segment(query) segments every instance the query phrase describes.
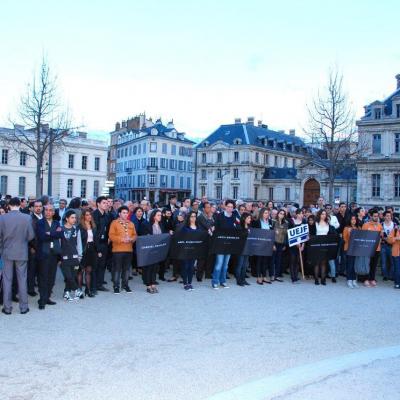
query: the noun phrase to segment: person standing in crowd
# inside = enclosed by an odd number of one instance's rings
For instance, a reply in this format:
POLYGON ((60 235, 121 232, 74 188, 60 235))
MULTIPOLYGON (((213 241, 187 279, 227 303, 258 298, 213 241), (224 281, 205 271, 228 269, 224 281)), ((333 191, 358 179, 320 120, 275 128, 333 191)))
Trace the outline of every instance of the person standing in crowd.
MULTIPOLYGON (((152 264, 143 267, 142 277, 143 281, 147 288, 147 293, 154 294, 159 292, 156 286, 156 276, 158 264, 152 264)), ((155 235, 164 233, 161 222, 162 216, 161 211, 157 209, 154 209, 150 217, 150 226, 142 225, 142 230, 141 235, 146 234, 150 234, 155 235)))
MULTIPOLYGON (((243 254, 238 257, 236 266, 235 271, 235 276, 237 281, 237 285, 242 287, 251 285, 246 280, 246 272, 249 259, 249 255, 243 255, 243 254)), ((240 227, 244 232, 247 237, 252 222, 252 218, 250 213, 244 211, 241 215, 240 220, 240 227)))
POLYGON ((77 216, 74 209, 69 209, 64 216, 64 223, 62 228, 61 247, 61 268, 65 281, 64 300, 68 301, 77 300, 81 297, 83 293, 77 284, 77 275, 79 271, 81 258, 82 258, 82 248, 81 233, 79 228, 77 228, 77 216), (72 292, 74 292, 74 296, 72 296, 72 292))
MULTIPOLYGON (((355 271, 355 264, 356 256, 351 256, 346 254, 346 268, 347 286, 350 288, 358 288, 357 279, 355 271)), ((349 247, 351 231, 354 230, 361 229, 359 222, 356 215, 352 215, 348 224, 343 230, 344 252, 347 253, 349 247)))
POLYGON ((128 294, 132 292, 128 284, 129 270, 132 260, 133 244, 136 240, 137 236, 134 224, 128 220, 129 209, 125 206, 121 206, 118 210, 118 219, 112 221, 109 231, 109 237, 112 243, 112 253, 113 257, 112 270, 112 277, 114 288, 114 294, 119 294, 121 286, 128 294), (120 284, 122 280, 122 285, 120 286, 120 284))
POLYGON ((22 198, 20 199, 21 203, 20 208, 20 212, 27 214, 31 214, 30 213, 27 200, 24 198, 22 198))
POLYGON ((286 219, 286 213, 283 209, 279 209, 276 219, 274 223, 275 239, 275 247, 276 249, 274 257, 274 281, 283 282, 282 277, 282 255, 286 248, 287 244, 287 232, 289 225, 286 219))
POLYGON ((71 200, 69 204, 68 209, 68 210, 72 210, 75 212, 76 216, 76 220, 77 222, 80 220, 81 216, 81 206, 82 202, 81 198, 77 197, 72 199, 71 200))
MULTIPOLYGON (((197 222, 200 228, 201 228, 209 233, 208 241, 211 242, 211 237, 214 230, 214 223, 215 225, 214 215, 211 204, 208 202, 203 203, 203 208, 202 212, 197 219, 197 222)), ((214 255, 209 253, 207 256, 199 260, 198 259, 196 277, 198 282, 202 282, 203 276, 207 279, 211 279, 212 271, 214 263, 214 255)))
POLYGON ((397 225, 390 233, 388 239, 388 243, 392 245, 392 254, 394 261, 394 288, 396 289, 400 289, 400 231, 397 225))
POLYGON ((177 196, 173 194, 174 195, 170 195, 168 202, 168 203, 165 207, 165 209, 167 209, 171 211, 171 212, 173 216, 178 209, 176 204, 177 202, 177 196))
POLYGON ((143 218, 147 221, 149 222, 150 220, 150 209, 149 202, 146 200, 142 200, 140 204, 140 206, 143 210, 143 218))
POLYGON ((95 238, 96 248, 98 254, 97 265, 93 271, 92 269, 92 278, 94 295, 98 291, 109 291, 104 285, 104 282, 108 249, 108 232, 111 221, 110 220, 108 212, 109 205, 106 196, 101 196, 96 199, 97 208, 92 214, 94 223, 96 227, 96 234, 95 238))
POLYGON ((28 264, 28 274, 27 278, 28 290, 28 294, 34 298, 37 294, 35 288, 38 272, 37 244, 36 235, 36 228, 37 222, 43 218, 43 206, 41 200, 36 200, 33 205, 33 212, 31 215, 32 219, 32 223, 33 229, 35 233, 35 237, 30 243, 30 248, 28 264))
MULTIPOLYGON (((290 272, 292 283, 299 283, 298 274, 299 267, 300 261, 300 257, 302 257, 302 253, 304 250, 304 243, 300 243, 289 248, 290 252, 290 272)), ((289 222, 289 228, 293 228, 306 223, 303 217, 302 209, 298 208, 294 210, 294 217, 289 222)))
POLYGON ((392 213, 389 211, 385 211, 383 215, 385 220, 382 222, 383 234, 381 245, 381 264, 382 268, 383 280, 386 281, 390 279, 394 279, 394 272, 392 252, 392 244, 387 241, 388 237, 395 227, 395 225, 392 219, 392 213))
MULTIPOLYGON (((183 280, 184 290, 189 291, 194 290, 192 284, 192 279, 193 279, 195 259, 186 259, 182 260, 181 267, 181 275, 183 280)), ((197 211, 192 210, 187 215, 184 227, 183 226, 182 231, 189 232, 194 232, 200 229, 197 223, 197 211)))
MULTIPOLYGON (((336 216, 333 212, 332 207, 332 205, 326 203, 325 210, 327 214, 328 224, 329 222, 330 227, 334 227, 331 229, 332 233, 334 228, 335 232, 337 232, 340 227, 340 224, 336 216)), ((332 282, 332 283, 336 283, 336 258, 334 259, 328 260, 329 267, 330 271, 330 275, 332 282)))
MULTIPOLYGON (((213 289, 219 289, 220 286, 226 289, 230 288, 226 283, 226 275, 228 268, 229 259, 231 258, 231 254, 215 254, 215 260, 214 271, 212 277, 212 285, 213 289)), ((236 228, 235 220, 236 222, 236 217, 233 213, 235 206, 235 202, 232 200, 225 200, 225 210, 219 214, 215 218, 215 231, 218 232, 219 230, 232 229, 236 228)))
MULTIPOLYGON (((379 243, 374 255, 370 259, 370 270, 369 274, 365 280, 363 284, 367 287, 375 287, 377 284, 375 277, 376 273, 376 269, 378 264, 380 253, 381 248, 381 244, 379 243)), ((379 232, 380 236, 383 237, 383 230, 382 226, 379 221, 379 212, 375 209, 370 210, 370 217, 371 217, 370 221, 365 223, 362 227, 363 230, 374 231, 379 232)))
POLYGON ((0 257, 3 262, 3 269, 2 273, 3 279, 3 307, 2 312, 7 315, 12 314, 12 287, 14 267, 17 275, 19 299, 19 305, 21 314, 26 314, 29 310, 28 306, 27 281, 28 242, 34 239, 35 235, 32 224, 31 217, 19 211, 20 205, 20 200, 16 197, 9 200, 9 207, 10 211, 6 214, 0 216, 0 257))
POLYGON ((95 240, 97 236, 96 226, 93 219, 92 214, 89 210, 82 211, 79 228, 81 233, 82 247, 82 253, 81 268, 78 273, 78 286, 82 291, 83 279, 83 272, 85 275, 85 294, 89 297, 94 297, 93 284, 92 271, 96 269, 97 259, 100 255, 97 250, 97 246, 95 240))
POLYGON ((55 215, 54 219, 60 222, 61 226, 62 224, 63 218, 66 211, 67 201, 64 199, 60 199, 59 204, 59 209, 58 207, 55 211, 55 215))
POLYGON ((38 301, 40 311, 44 309, 46 305, 54 305, 57 303, 50 299, 55 282, 56 276, 58 259, 61 253, 61 247, 60 240, 62 236, 62 230, 59 222, 55 218, 55 213, 54 206, 49 204, 44 207, 44 218, 38 221, 36 225, 37 247, 38 268, 39 276, 39 291, 40 297, 38 301))
MULTIPOLYGON (((273 278, 274 280, 273 273, 272 256, 257 256, 256 262, 257 280, 257 284, 261 285, 264 283, 271 284, 273 278), (267 270, 269 273, 269 279, 267 279, 267 270)), ((254 228, 270 230, 274 230, 274 224, 270 217, 270 213, 268 208, 264 207, 260 209, 257 220, 253 221, 252 226, 254 228)))
POLYGON ((344 248, 343 235, 343 231, 348 223, 350 217, 350 213, 348 212, 346 203, 342 202, 339 205, 339 209, 336 215, 337 219, 339 223, 339 227, 337 231, 339 235, 338 256, 338 271, 339 275, 344 275, 344 272, 346 264, 344 248))
MULTIPOLYGON (((326 210, 320 209, 317 214, 316 218, 315 229, 315 234, 318 236, 322 235, 335 234, 335 230, 329 223, 328 216, 326 210)), ((322 259, 314 265, 314 273, 315 285, 319 285, 319 274, 321 277, 321 284, 325 286, 326 284, 327 268, 327 264, 328 260, 322 259)), ((310 232, 310 235, 314 234, 310 232)))

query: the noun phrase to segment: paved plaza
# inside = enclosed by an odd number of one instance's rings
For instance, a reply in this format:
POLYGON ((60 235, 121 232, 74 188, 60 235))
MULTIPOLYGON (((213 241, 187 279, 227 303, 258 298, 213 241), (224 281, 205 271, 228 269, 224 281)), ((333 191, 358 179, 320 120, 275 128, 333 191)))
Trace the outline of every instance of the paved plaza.
POLYGON ((117 295, 103 292, 95 298, 72 303, 62 302, 62 279, 59 274, 54 298, 58 304, 39 312, 35 299, 30 298, 30 313, 22 316, 14 306, 13 316, 0 316, 0 400, 91 399, 179 400, 184 399, 283 399, 287 400, 338 399, 397 399, 400 391, 400 317, 400 291, 395 291, 390 284, 380 282, 377 288, 348 289, 343 278, 336 284, 316 287, 312 281, 303 281, 298 286, 288 282, 259 286, 251 278, 249 287, 238 287, 230 279, 231 289, 212 290, 208 281, 195 284, 196 291, 186 293, 178 283, 161 283, 159 295, 147 295, 137 276, 131 284, 134 293, 117 295))

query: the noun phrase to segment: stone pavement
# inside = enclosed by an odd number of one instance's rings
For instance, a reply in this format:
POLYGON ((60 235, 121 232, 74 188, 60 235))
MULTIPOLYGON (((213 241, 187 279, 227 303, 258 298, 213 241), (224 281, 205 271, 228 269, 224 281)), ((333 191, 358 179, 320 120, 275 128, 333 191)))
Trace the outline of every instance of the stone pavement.
MULTIPOLYGON (((316 287, 311 280, 296 285, 287 282, 261 286, 255 284, 252 278, 250 287, 238 287, 230 279, 231 289, 211 290, 209 281, 194 284, 196 291, 186 293, 178 283, 161 283, 158 295, 148 295, 137 276, 130 286, 135 293, 117 295, 102 292, 95 298, 67 304, 62 299, 62 279, 59 275, 54 299, 59 303, 39 312, 35 299, 30 298, 31 313, 21 316, 15 306, 13 316, 0 315, 0 400, 84 399, 189 400, 207 399, 219 393, 227 393, 231 390, 289 369, 356 352, 400 345, 400 291, 395 291, 390 284, 379 282, 378 288, 349 290, 341 278, 337 284, 316 287)), ((396 399, 400 389, 400 358, 393 358, 371 363, 294 387, 287 387, 273 398, 293 400, 308 399, 396 399)), ((259 397, 249 392, 245 399, 254 400, 259 397)))

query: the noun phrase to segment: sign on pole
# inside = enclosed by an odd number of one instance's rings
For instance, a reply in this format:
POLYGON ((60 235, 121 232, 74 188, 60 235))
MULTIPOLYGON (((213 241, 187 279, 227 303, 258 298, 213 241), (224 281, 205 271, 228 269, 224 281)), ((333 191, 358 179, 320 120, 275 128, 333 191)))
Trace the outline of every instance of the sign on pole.
POLYGON ((298 226, 297 226, 288 230, 288 239, 289 247, 291 247, 304 242, 308 240, 309 231, 308 226, 308 224, 303 224, 298 226))

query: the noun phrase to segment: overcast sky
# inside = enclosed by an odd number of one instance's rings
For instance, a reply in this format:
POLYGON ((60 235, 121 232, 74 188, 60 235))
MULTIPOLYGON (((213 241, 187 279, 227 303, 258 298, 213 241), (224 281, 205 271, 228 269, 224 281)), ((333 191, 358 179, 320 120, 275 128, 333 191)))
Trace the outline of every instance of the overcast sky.
POLYGON ((147 116, 160 117, 166 122, 173 118, 177 129, 198 138, 207 136, 224 123, 232 123, 235 117, 261 119, 273 129, 300 129, 307 124, 306 104, 325 82, 331 66, 338 65, 344 74, 345 85, 358 117, 362 115, 364 105, 395 91, 395 75, 400 72, 399 7, 397 0, 330 1, 208 0, 197 1, 183 0, 154 1, 116 0, 111 1, 45 0, 0 0, 0 123, 6 126, 8 114, 13 114, 20 95, 40 62, 43 53, 47 55, 53 72, 57 75, 61 94, 72 111, 75 123, 84 125, 88 132, 108 132, 114 129, 115 122, 145 111, 147 116))

